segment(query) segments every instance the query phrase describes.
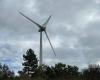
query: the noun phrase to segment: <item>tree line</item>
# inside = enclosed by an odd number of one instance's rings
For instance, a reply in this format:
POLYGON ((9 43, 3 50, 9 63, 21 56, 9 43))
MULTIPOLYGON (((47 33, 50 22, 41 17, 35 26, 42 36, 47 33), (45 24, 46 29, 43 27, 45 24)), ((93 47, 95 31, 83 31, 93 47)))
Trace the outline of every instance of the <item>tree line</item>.
POLYGON ((23 68, 20 72, 19 70, 18 73, 20 75, 15 75, 15 73, 14 72, 10 70, 8 66, 4 64, 5 65, 0 64, 0 80, 100 80, 100 66, 95 64, 89 65, 88 68, 84 69, 81 71, 78 70, 80 69, 76 66, 67 65, 63 63, 58 63, 53 66, 44 65, 40 66, 38 64, 38 60, 32 49, 28 49, 26 53, 23 56, 23 61, 22 66, 23 64, 23 68))

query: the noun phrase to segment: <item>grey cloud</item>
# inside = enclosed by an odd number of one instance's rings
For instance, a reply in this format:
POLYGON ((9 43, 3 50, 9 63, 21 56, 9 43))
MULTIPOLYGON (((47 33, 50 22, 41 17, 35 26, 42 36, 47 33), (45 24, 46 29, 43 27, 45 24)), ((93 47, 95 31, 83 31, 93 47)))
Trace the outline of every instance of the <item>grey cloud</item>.
MULTIPOLYGON (((4 62, 7 58, 7 62, 12 57, 14 57, 12 61, 9 62, 13 63, 13 61, 15 61, 16 57, 20 56, 22 56, 22 55, 28 47, 33 49, 33 47, 35 48, 35 47, 39 46, 39 37, 38 28, 33 24, 18 13, 20 11, 41 24, 46 20, 48 16, 52 14, 52 17, 47 27, 48 35, 50 36, 51 42, 57 37, 62 41, 59 48, 55 48, 58 58, 58 59, 55 58, 51 51, 50 47, 45 47, 44 50, 44 62, 48 64, 50 64, 54 63, 52 62, 54 59, 55 60, 54 64, 55 63, 61 61, 67 64, 72 64, 77 65, 81 67, 83 67, 87 65, 87 63, 94 63, 100 60, 99 57, 100 57, 99 52, 99 43, 100 39, 99 34, 100 31, 99 26, 99 19, 96 18, 100 16, 99 13, 100 12, 99 7, 99 3, 97 4, 95 0, 58 0, 60 1, 52 0, 41 0, 43 1, 37 0, 12 0, 0 0, 0 54, 1 59, 0 57, 1 62, 3 60, 4 62), (24 47, 23 42, 26 41, 31 42, 31 41, 36 42, 36 46, 31 46, 33 45, 33 42, 30 46, 30 42, 27 46, 26 44, 24 47), (96 13, 93 19, 89 20, 88 21, 89 17, 88 16, 92 14, 96 13), (49 63, 46 62, 47 58, 49 60, 50 58, 51 62, 49 63), (20 40, 22 43, 21 47, 20 45, 20 40), (22 50, 22 54, 20 50, 20 48, 22 50), (3 54, 7 55, 5 56, 5 58, 3 54), (9 41, 9 44, 6 42, 9 41), (16 44, 11 44, 14 43, 16 44), (94 61, 93 59, 94 57, 94 61)), ((20 68, 21 63, 17 64, 18 61, 22 61, 21 57, 19 57, 16 61, 17 61, 16 64, 15 68, 18 65, 20 68)), ((44 38, 44 42, 48 41, 47 40, 45 36, 44 38)), ((37 51, 38 53, 39 51, 39 47, 37 51)), ((14 66, 15 64, 12 64, 13 68, 14 66)))

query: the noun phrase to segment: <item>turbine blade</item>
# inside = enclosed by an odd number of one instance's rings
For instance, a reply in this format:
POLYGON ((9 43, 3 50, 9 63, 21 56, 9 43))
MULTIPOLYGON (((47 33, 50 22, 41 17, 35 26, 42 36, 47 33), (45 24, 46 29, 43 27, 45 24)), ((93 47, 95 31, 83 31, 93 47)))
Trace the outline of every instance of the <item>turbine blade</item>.
POLYGON ((21 12, 19 12, 19 13, 30 21, 36 25, 40 28, 41 28, 41 25, 37 23, 31 19, 21 12))
POLYGON ((44 31, 48 40, 51 47, 55 56, 56 56, 55 50, 54 49, 52 45, 48 35, 46 31, 44 31))
POLYGON ((46 27, 51 17, 51 14, 43 25, 43 27, 46 27))

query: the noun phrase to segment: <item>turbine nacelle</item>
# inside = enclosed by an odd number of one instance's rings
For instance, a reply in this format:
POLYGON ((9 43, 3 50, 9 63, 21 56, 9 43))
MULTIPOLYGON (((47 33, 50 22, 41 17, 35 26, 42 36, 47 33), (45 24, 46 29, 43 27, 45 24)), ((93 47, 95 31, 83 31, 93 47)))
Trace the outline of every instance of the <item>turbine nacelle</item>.
POLYGON ((38 31, 38 32, 42 32, 46 30, 46 27, 41 27, 38 31))

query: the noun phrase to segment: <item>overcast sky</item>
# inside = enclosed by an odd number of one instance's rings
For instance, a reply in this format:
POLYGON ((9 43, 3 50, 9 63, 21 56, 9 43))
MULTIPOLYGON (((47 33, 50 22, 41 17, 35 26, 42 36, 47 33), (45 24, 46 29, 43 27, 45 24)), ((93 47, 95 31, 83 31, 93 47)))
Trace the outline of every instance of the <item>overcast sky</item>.
POLYGON ((37 56, 38 58, 39 54, 39 36, 38 27, 26 19, 17 12, 22 12, 28 16, 32 19, 41 24, 43 24, 50 14, 52 17, 47 27, 47 31, 53 45, 55 49, 57 56, 55 57, 47 40, 44 34, 43 37, 43 63, 50 65, 52 65, 56 63, 61 62, 72 65, 76 65, 82 68, 86 67, 89 64, 100 64, 100 15, 100 0, 0 0, 0 62, 4 64, 4 63, 9 65, 13 70, 18 71, 16 70, 21 70, 21 65, 23 61, 22 59, 22 55, 28 50, 26 49, 32 48, 37 56))

